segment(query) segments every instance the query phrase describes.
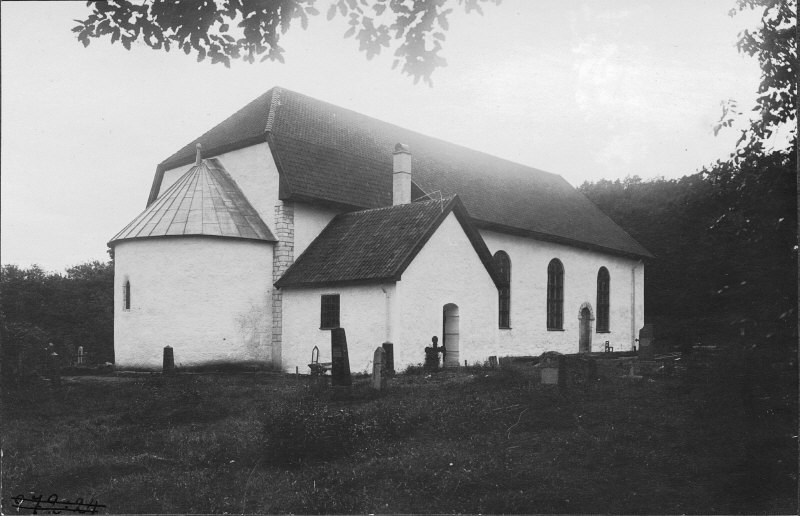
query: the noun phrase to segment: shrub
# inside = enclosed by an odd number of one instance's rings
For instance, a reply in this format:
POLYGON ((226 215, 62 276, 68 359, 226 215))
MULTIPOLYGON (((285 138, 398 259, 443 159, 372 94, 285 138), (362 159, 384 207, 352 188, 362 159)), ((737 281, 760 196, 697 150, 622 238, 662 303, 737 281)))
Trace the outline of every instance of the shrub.
POLYGON ((409 364, 405 369, 402 374, 409 375, 419 375, 426 374, 430 372, 423 367, 423 365, 418 363, 419 364, 409 364))

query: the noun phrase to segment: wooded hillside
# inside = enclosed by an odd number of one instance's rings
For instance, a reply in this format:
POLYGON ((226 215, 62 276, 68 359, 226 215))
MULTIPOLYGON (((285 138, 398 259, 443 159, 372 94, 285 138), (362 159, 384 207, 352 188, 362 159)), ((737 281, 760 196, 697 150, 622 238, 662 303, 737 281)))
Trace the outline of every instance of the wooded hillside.
POLYGON ((656 324, 657 336, 676 346, 687 346, 699 340, 706 343, 723 343, 739 333, 743 325, 747 335, 763 343, 797 336, 797 224, 796 155, 793 150, 749 157, 739 163, 717 162, 714 166, 677 180, 657 179, 644 181, 636 176, 614 181, 605 180, 581 185, 580 191, 656 256, 645 267, 645 314, 647 321, 656 324))

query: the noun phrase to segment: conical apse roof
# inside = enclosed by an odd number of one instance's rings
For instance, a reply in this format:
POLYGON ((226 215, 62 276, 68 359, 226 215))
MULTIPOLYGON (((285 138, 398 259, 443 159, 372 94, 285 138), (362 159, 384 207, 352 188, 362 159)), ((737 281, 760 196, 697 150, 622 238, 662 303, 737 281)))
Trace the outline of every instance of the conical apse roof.
POLYGON ((108 245, 112 246, 123 240, 172 236, 208 236, 270 241, 277 241, 217 158, 201 160, 171 186, 154 202, 121 231, 111 239, 108 245))

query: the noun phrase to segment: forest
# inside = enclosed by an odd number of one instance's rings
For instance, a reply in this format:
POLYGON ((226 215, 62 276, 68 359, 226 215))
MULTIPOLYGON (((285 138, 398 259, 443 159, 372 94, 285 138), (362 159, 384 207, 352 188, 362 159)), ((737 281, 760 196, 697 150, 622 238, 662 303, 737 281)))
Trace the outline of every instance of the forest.
MULTIPOLYGON (((691 350, 694 344, 725 345, 745 335, 749 344, 787 352, 797 349, 797 203, 795 142, 789 150, 766 153, 751 153, 747 159, 722 161, 679 179, 642 179, 636 176, 618 180, 602 180, 581 185, 579 190, 656 257, 645 264, 645 321, 655 326, 656 341, 662 349, 691 350)), ((48 272, 35 265, 25 269, 11 264, 3 265, 0 280, 0 317, 4 354, 35 353, 52 341, 60 355, 74 357, 78 347, 82 345, 91 363, 113 362, 113 260, 106 263, 95 261, 68 268, 64 273, 48 272)))
POLYGON ((645 267, 645 321, 655 325, 656 337, 664 346, 686 349, 697 343, 723 344, 742 334, 754 345, 797 345, 797 162, 796 140, 789 149, 762 154, 754 153, 741 160, 720 161, 693 174, 674 180, 661 178, 644 180, 636 176, 614 181, 605 180, 581 185, 580 189, 589 199, 655 256, 645 267))

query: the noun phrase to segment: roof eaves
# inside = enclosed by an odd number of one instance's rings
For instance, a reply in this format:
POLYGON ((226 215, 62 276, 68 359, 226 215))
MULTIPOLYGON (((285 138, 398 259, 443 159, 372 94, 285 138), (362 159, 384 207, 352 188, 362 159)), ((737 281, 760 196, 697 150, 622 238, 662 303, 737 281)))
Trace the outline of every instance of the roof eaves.
POLYGON ((223 235, 191 234, 175 234, 173 235, 160 235, 141 237, 134 237, 117 239, 113 239, 106 243, 108 248, 113 248, 120 243, 130 241, 154 240, 161 239, 173 239, 180 238, 184 239, 188 237, 218 239, 244 241, 260 242, 272 244, 277 240, 272 239, 262 238, 235 237, 223 235))
POLYGON ((489 274, 493 282, 498 289, 502 288, 504 282, 495 267, 494 259, 484 240, 473 224, 472 220, 459 197, 455 195, 453 211, 462 228, 479 258, 489 274))
MULTIPOLYGON (((279 187, 278 198, 281 200, 288 200, 293 194, 280 157, 271 130, 272 120, 270 120, 267 126, 267 130, 265 133, 265 140, 267 143, 278 173, 279 179, 279 187)), ((272 106, 270 114, 274 118, 272 114, 272 106)))
POLYGON ((642 249, 642 252, 625 251, 620 249, 603 246, 564 237, 557 235, 519 228, 473 218, 471 218, 472 223, 476 228, 496 231, 512 235, 521 236, 585 249, 589 250, 598 251, 634 259, 651 258, 656 258, 637 242, 638 246, 642 249))
POLYGON ((327 288, 343 286, 349 286, 382 283, 393 283, 400 280, 395 276, 387 276, 383 277, 365 278, 328 281, 283 281, 283 277, 273 284, 278 289, 287 287, 296 288, 327 288))

